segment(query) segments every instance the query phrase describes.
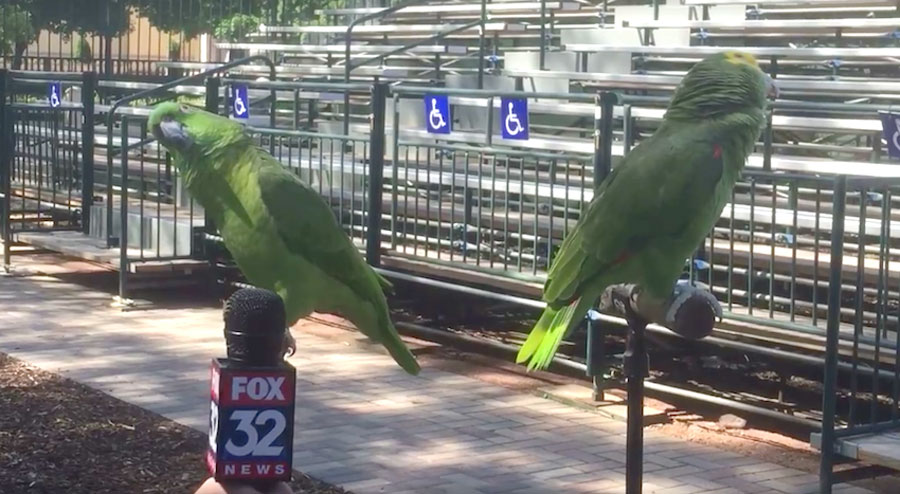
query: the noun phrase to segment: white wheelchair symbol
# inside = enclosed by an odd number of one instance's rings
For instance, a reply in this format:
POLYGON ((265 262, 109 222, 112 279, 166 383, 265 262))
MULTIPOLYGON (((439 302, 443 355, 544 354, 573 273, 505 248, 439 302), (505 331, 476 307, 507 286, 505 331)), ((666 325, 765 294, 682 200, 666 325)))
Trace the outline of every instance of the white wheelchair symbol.
POLYGON ((505 126, 507 133, 511 136, 515 136, 522 132, 526 131, 525 130, 514 111, 514 104, 511 102, 509 102, 508 107, 508 113, 505 120, 505 126))
POLYGON ((429 114, 429 123, 432 129, 437 130, 442 128, 447 125, 445 120, 439 109, 437 107, 437 103, 436 98, 432 98, 431 103, 432 108, 429 114))
POLYGON ((896 149, 900 149, 900 119, 893 119, 896 127, 896 132, 893 133, 892 138, 893 143, 896 149))
POLYGON ((240 95, 240 93, 236 93, 234 103, 234 111, 236 116, 242 116, 246 114, 247 110, 246 106, 243 100, 240 95))
POLYGON ((51 92, 49 100, 51 108, 55 108, 61 106, 60 98, 58 92, 58 86, 51 86, 51 92))

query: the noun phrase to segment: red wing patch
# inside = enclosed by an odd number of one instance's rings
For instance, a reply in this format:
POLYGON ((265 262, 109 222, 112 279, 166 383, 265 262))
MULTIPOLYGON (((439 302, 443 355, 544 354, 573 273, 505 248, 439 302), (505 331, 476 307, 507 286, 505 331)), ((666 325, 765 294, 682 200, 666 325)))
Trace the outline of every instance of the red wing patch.
POLYGON ((631 257, 631 253, 627 251, 623 251, 613 262, 612 265, 616 265, 621 263, 624 262, 631 257))
POLYGON ((713 144, 713 156, 716 160, 717 159, 721 158, 722 154, 723 151, 721 146, 717 144, 713 144))

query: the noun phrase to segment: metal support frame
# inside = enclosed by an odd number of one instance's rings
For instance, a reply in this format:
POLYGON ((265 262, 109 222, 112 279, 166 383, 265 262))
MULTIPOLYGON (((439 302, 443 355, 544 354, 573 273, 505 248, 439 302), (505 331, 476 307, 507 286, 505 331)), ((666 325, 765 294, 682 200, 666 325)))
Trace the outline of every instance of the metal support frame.
POLYGON ((592 310, 587 314, 586 363, 586 375, 591 378, 592 384, 592 397, 594 401, 602 401, 604 397, 604 391, 605 373, 606 367, 603 362, 604 352, 604 335, 603 331, 602 320, 599 313, 592 310))
POLYGON ((545 70, 545 61, 547 49, 546 16, 546 0, 541 0, 540 13, 540 41, 539 70, 545 70))
POLYGON ((624 355, 623 370, 626 377, 627 405, 626 458, 626 494, 641 494, 642 490, 643 464, 643 439, 644 379, 649 376, 649 359, 646 348, 645 333, 647 322, 632 312, 629 303, 625 309, 630 313, 627 317, 628 325, 626 345, 626 351, 624 355))
MULTIPOLYGON (((838 349, 840 325, 841 290, 831 289, 828 294, 828 308, 827 315, 825 368, 823 382, 823 393, 821 441, 821 453, 819 473, 819 494, 828 494, 832 493, 833 477, 833 468, 835 453, 835 426, 838 349)), ((847 184, 847 176, 838 176, 835 180, 833 189, 831 249, 829 287, 840 287, 842 279, 844 224, 846 206, 847 184)))
POLYGON ((595 128, 594 133, 595 137, 594 141, 595 145, 594 154, 594 186, 598 187, 611 171, 612 157, 613 126, 614 114, 614 107, 618 100, 616 93, 610 92, 600 92, 598 99, 598 103, 600 107, 600 116, 595 115, 595 128))
POLYGON ((10 231, 11 193, 11 172, 13 144, 11 129, 12 125, 10 110, 8 104, 9 96, 9 70, 0 68, 0 193, 2 193, 2 204, 0 208, 2 215, 0 219, 0 234, 2 234, 3 254, 3 266, 5 271, 9 272, 11 259, 11 248, 10 244, 12 236, 10 231))
POLYGON ((82 179, 81 202, 81 221, 82 231, 85 235, 90 233, 91 208, 93 207, 94 189, 94 170, 95 166, 94 139, 95 97, 98 78, 96 72, 84 72, 82 78, 82 140, 81 144, 82 150, 82 179))
MULTIPOLYGON (((121 183, 120 226, 121 230, 119 240, 120 258, 119 281, 119 302, 124 305, 127 304, 127 277, 129 269, 128 262, 128 233, 127 229, 128 219, 128 174, 129 168, 127 147, 128 143, 129 117, 124 115, 121 125, 121 183)), ((107 204, 108 211, 112 211, 112 202, 107 204)), ((112 181, 107 184, 109 189, 112 189, 112 181)))
POLYGON ((371 94, 371 103, 372 111, 371 118, 368 171, 368 203, 366 235, 366 259, 369 264, 376 267, 380 265, 381 251, 381 221, 383 190, 383 180, 385 145, 385 127, 386 101, 388 93, 388 85, 382 82, 373 84, 371 94))

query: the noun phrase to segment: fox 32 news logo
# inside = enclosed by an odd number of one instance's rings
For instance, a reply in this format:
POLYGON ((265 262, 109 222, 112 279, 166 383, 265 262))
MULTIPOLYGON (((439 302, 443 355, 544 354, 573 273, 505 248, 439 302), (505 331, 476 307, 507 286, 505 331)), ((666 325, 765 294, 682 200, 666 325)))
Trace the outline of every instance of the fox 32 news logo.
POLYGON ((248 369, 236 368, 225 359, 214 359, 211 368, 211 387, 209 449, 207 455, 207 465, 210 472, 217 480, 256 479, 289 480, 291 475, 295 393, 295 369, 285 362, 282 367, 261 369, 248 369))

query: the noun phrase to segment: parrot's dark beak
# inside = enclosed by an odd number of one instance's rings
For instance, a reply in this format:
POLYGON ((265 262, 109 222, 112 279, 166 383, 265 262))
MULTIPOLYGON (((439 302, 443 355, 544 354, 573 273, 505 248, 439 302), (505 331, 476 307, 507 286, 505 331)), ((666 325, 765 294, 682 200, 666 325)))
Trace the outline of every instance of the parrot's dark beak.
POLYGON ((767 74, 763 74, 765 75, 765 79, 767 95, 769 97, 772 99, 776 99, 779 97, 780 93, 779 89, 775 81, 772 77, 767 74))
POLYGON ((183 124, 171 119, 165 119, 152 129, 153 135, 166 146, 171 146, 178 150, 183 151, 190 147, 193 142, 192 138, 185 130, 183 124))

